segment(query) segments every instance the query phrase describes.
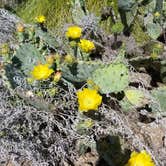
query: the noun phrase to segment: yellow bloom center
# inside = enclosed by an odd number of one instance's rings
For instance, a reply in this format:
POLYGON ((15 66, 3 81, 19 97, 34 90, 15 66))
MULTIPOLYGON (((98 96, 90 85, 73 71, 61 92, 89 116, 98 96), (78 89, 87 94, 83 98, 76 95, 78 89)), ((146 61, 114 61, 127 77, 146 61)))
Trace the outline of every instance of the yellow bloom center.
POLYGON ((88 112, 90 110, 98 110, 98 108, 101 104, 102 100, 102 96, 100 96, 96 90, 88 89, 89 88, 85 88, 81 91, 78 91, 77 94, 79 106, 79 110, 82 112, 88 112))
POLYGON ((95 49, 95 46, 93 42, 89 40, 83 39, 81 39, 79 44, 78 45, 83 52, 88 53, 95 49))
POLYGON ((141 151, 140 153, 134 152, 133 151, 128 162, 125 166, 155 166, 154 162, 152 160, 150 155, 145 151, 141 151))
POLYGON ((72 26, 68 28, 66 32, 66 37, 73 39, 77 39, 81 37, 82 35, 82 29, 80 27, 76 26, 72 26))
POLYGON ((32 77, 36 80, 45 80, 49 78, 49 76, 55 71, 52 69, 50 69, 48 64, 43 64, 45 65, 42 64, 38 64, 40 65, 35 66, 32 72, 31 73, 32 77))
POLYGON ((47 20, 46 19, 44 15, 39 15, 41 16, 36 17, 36 21, 39 23, 43 23, 47 20))

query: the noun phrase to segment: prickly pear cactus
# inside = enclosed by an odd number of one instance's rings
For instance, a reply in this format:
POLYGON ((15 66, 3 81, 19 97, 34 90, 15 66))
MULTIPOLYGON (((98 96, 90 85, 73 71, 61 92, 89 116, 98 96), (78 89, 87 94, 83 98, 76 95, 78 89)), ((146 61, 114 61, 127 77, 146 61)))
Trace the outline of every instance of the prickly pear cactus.
POLYGON ((118 7, 122 10, 126 11, 130 11, 135 3, 136 3, 136 0, 126 0, 128 1, 124 0, 118 0, 118 7))
POLYGON ((144 106, 144 105, 148 103, 148 99, 145 94, 146 93, 141 90, 137 89, 127 89, 129 90, 125 90, 125 95, 127 99, 133 106, 138 107, 144 106))
POLYGON ((162 28, 158 23, 154 24, 156 23, 151 23, 147 25, 147 32, 150 37, 155 40, 156 39, 159 37, 162 32, 162 28))
POLYGON ((50 34, 47 32, 45 32, 40 29, 36 29, 35 33, 36 37, 39 37, 41 41, 42 40, 45 44, 49 45, 49 47, 56 48, 60 45, 58 43, 55 38, 56 37, 54 37, 50 34))
POLYGON ((73 0, 72 3, 72 16, 74 23, 80 25, 81 23, 82 18, 85 16, 87 11, 86 11, 85 7, 84 0, 73 0))
POLYGON ((101 69, 97 69, 92 75, 91 81, 92 79, 97 86, 98 86, 101 93, 105 93, 105 94, 114 92, 115 93, 122 91, 128 86, 129 82, 129 72, 127 67, 122 63, 113 63, 115 64, 110 64, 110 65, 101 69))
POLYGON ((67 81, 72 82, 85 82, 92 74, 95 70, 102 66, 103 66, 103 64, 99 62, 85 61, 79 61, 71 65, 66 65, 62 66, 62 71, 63 75, 62 73, 63 79, 64 77, 67 81))
POLYGON ((42 56, 38 50, 32 45, 28 43, 21 45, 20 47, 17 51, 13 59, 13 63, 17 63, 18 67, 20 67, 25 74, 28 75, 33 68, 34 66, 35 65, 40 62, 40 63, 44 63, 45 62, 44 57, 45 56, 42 56))
POLYGON ((119 103, 123 111, 126 112, 132 111, 134 108, 132 104, 125 98, 126 99, 121 100, 119 103))
POLYGON ((151 93, 155 100, 157 100, 158 103, 153 102, 151 105, 152 111, 155 112, 164 112, 164 115, 166 115, 166 101, 165 103, 166 99, 166 86, 162 87, 160 87, 156 89, 152 90, 152 91, 151 93))

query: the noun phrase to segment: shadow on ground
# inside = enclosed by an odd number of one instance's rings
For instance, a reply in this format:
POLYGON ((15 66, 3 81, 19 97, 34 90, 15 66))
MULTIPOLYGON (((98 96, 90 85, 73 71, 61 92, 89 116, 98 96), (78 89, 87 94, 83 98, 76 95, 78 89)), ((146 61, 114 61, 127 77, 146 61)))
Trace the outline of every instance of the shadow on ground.
POLYGON ((120 140, 118 136, 113 136, 109 135, 100 139, 96 142, 97 146, 97 151, 99 155, 99 159, 97 163, 96 162, 96 166, 124 166, 127 162, 130 156, 130 152, 131 153, 129 149, 124 149, 123 151, 120 144, 120 140))

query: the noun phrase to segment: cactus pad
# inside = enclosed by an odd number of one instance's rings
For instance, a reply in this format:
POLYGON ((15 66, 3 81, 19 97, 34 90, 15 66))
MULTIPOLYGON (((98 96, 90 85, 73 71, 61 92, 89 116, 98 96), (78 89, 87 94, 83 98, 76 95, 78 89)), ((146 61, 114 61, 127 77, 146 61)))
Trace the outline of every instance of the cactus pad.
POLYGON ((159 104, 153 103, 151 105, 152 111, 157 112, 155 111, 160 111, 165 112, 166 110, 166 101, 165 103, 166 99, 166 87, 164 86, 165 87, 160 87, 157 89, 152 90, 152 92, 151 93, 155 100, 156 99, 157 100, 159 104))
POLYGON ((129 80, 129 72, 127 67, 122 63, 114 63, 116 64, 111 64, 108 66, 101 69, 97 69, 92 75, 91 81, 92 79, 96 85, 99 86, 101 93, 105 93, 105 94, 113 92, 115 93, 119 92, 123 90, 128 86, 129 80))
POLYGON ((140 107, 148 103, 148 100, 145 95, 143 91, 136 89, 129 89, 125 91, 125 95, 127 99, 133 106, 140 107))
POLYGON ((24 73, 28 75, 31 70, 33 69, 34 65, 35 65, 40 62, 40 63, 44 63, 44 56, 42 56, 38 50, 33 45, 26 43, 27 44, 23 44, 17 51, 16 54, 13 59, 13 63, 19 63, 19 65, 24 73))
POLYGON ((83 61, 79 61, 71 65, 66 65, 62 66, 63 79, 64 77, 67 80, 71 82, 85 82, 92 74, 96 69, 102 66, 103 65, 99 62, 93 62, 89 61, 85 62, 83 61))

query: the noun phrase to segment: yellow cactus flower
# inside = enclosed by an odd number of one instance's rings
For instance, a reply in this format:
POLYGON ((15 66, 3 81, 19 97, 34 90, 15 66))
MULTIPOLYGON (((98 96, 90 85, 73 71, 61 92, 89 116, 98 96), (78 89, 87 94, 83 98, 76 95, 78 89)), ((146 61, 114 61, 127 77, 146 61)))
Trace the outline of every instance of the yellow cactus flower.
POLYGON ((102 100, 102 96, 100 96, 96 90, 88 89, 89 88, 85 88, 81 91, 78 91, 77 94, 79 107, 79 111, 82 112, 87 112, 91 110, 98 110, 98 108, 101 104, 102 100))
POLYGON ((66 33, 66 37, 73 39, 77 39, 81 37, 82 35, 82 29, 80 27, 76 26, 72 26, 68 28, 66 33))
POLYGON ((159 12, 155 12, 154 15, 154 16, 158 18, 159 16, 160 18, 160 13, 159 12))
POLYGON ((89 40, 83 39, 81 39, 79 44, 78 45, 83 52, 88 53, 95 49, 95 46, 93 42, 89 40))
POLYGON ((41 16, 36 17, 36 21, 39 23, 45 23, 46 19, 44 15, 39 15, 41 16))
POLYGON ((54 70, 49 68, 49 64, 40 64, 36 66, 35 66, 32 72, 31 73, 32 77, 36 80, 44 80, 48 79, 50 75, 54 72, 54 70))
POLYGON ((133 153, 132 151, 130 158, 128 162, 125 166, 155 166, 154 162, 152 161, 151 157, 147 152, 143 150, 144 151, 142 151, 139 153, 134 151, 133 153))
POLYGON ((24 32, 24 25, 22 23, 18 23, 16 27, 17 32, 24 32))

